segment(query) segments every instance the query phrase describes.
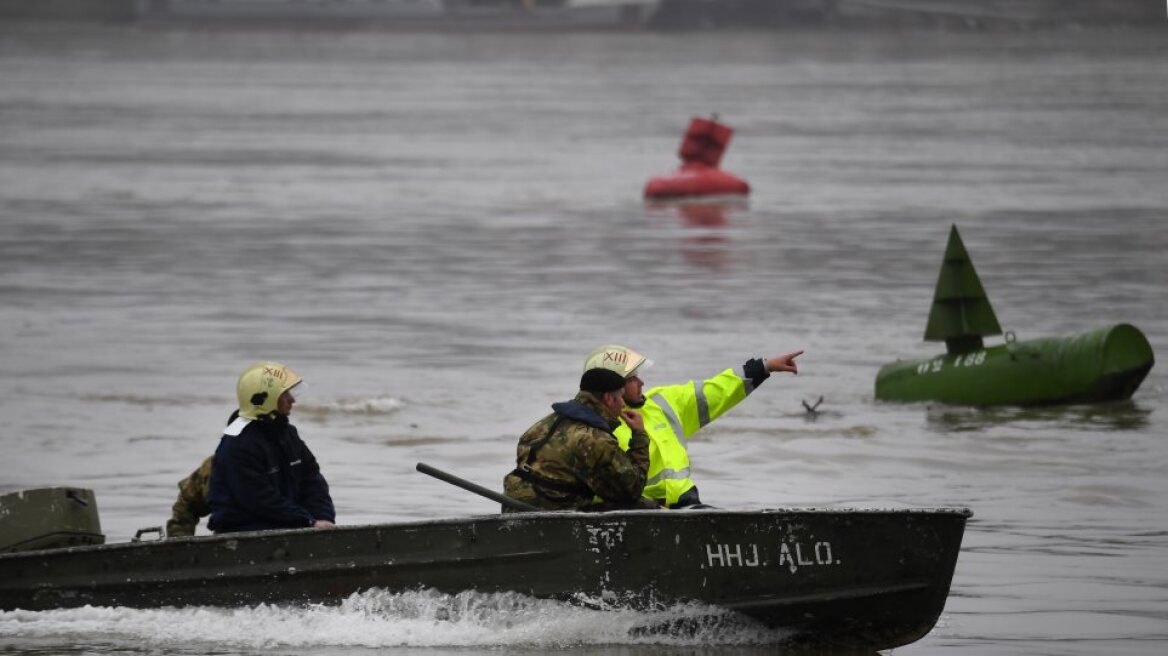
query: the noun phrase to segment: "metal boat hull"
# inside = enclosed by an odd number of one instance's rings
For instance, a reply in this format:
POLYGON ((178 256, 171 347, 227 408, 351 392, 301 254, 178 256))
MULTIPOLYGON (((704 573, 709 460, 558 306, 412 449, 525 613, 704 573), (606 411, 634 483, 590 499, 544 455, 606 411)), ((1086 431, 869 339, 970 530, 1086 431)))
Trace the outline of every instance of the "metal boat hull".
POLYGON ((591 600, 631 607, 694 601, 738 611, 771 627, 789 628, 796 639, 870 649, 885 649, 912 642, 930 631, 944 607, 969 511, 964 509, 894 510, 807 510, 740 512, 712 510, 682 511, 633 511, 598 514, 570 513, 526 513, 410 523, 249 533, 81 547, 0 555, 0 609, 41 610, 85 605, 147 607, 198 605, 243 606, 264 603, 334 602, 365 589, 518 592, 540 598, 591 600))

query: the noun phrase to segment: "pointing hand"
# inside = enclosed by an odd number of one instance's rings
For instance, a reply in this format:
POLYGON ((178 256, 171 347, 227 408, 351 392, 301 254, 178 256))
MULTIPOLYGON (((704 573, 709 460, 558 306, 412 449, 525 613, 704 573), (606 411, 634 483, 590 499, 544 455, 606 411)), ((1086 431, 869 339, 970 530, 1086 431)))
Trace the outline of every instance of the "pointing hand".
POLYGON ((798 351, 789 353, 770 358, 765 361, 765 365, 768 372, 789 372, 797 375, 798 369, 795 359, 805 351, 800 350, 798 351))

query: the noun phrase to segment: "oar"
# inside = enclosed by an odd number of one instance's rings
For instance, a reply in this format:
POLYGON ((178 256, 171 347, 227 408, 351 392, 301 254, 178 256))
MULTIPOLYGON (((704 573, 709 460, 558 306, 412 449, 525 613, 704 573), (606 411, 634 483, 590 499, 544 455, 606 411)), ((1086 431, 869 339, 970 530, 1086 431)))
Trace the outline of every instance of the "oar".
POLYGON ((418 462, 415 467, 418 471, 505 505, 517 510, 526 511, 539 511, 539 508, 488 489, 432 467, 424 463, 418 462))

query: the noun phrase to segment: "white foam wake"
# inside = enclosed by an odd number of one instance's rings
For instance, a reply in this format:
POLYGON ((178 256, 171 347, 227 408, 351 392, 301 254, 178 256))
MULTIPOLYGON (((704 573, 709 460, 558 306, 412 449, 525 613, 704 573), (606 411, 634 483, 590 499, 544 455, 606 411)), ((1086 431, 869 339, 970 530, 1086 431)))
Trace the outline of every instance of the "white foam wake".
POLYGON ((465 592, 453 595, 427 590, 399 593, 371 590, 352 595, 338 606, 313 605, 305 607, 263 605, 240 609, 203 607, 138 610, 123 608, 89 607, 38 612, 18 611, 0 612, 0 635, 27 639, 68 638, 79 642, 97 639, 151 644, 161 648, 199 643, 247 649, 326 647, 439 647, 508 646, 554 648, 583 645, 746 645, 779 643, 784 636, 726 610, 697 604, 683 604, 649 610, 608 608, 537 599, 514 593, 487 593, 465 592))

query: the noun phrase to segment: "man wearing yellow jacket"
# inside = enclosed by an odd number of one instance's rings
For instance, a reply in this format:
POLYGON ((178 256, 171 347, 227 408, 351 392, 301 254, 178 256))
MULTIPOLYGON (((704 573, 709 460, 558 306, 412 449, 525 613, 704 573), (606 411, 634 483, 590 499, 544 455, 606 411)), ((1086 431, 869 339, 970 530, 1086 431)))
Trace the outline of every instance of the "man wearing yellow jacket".
MULTIPOLYGON (((640 411, 650 442, 650 459, 644 495, 670 508, 701 506, 698 490, 692 479, 686 443, 694 433, 738 404, 774 372, 798 373, 795 359, 804 352, 798 351, 764 359, 759 358, 749 359, 739 367, 725 370, 706 380, 651 388, 646 392, 639 374, 653 364, 651 360, 624 346, 606 345, 593 350, 586 359, 584 369, 605 368, 621 374, 626 380, 624 395, 626 405, 640 411)), ((623 448, 627 448, 632 431, 623 421, 613 432, 623 448)))

